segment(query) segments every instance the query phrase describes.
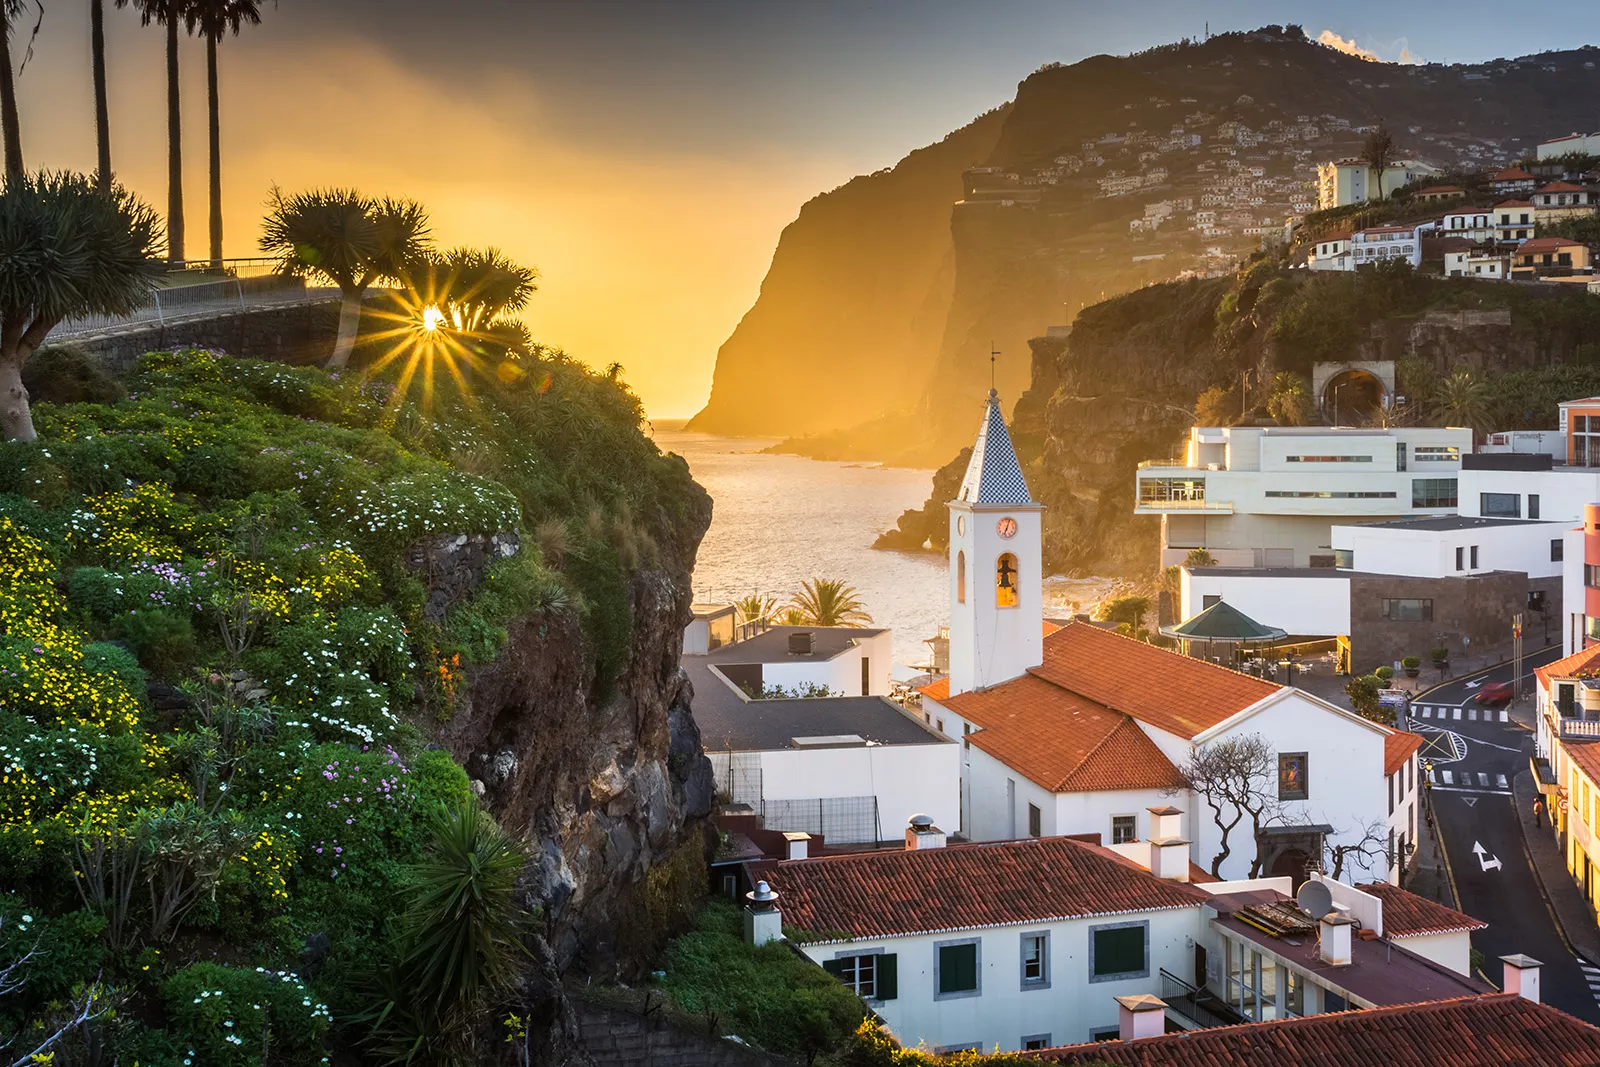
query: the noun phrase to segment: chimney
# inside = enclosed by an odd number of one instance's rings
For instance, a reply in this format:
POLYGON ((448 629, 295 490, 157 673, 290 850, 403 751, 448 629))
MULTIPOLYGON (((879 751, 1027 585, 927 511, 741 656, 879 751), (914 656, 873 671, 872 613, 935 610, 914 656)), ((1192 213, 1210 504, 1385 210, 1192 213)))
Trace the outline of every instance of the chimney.
POLYGON ((1152 814, 1152 830, 1150 843, 1150 872, 1160 878, 1184 882, 1189 881, 1190 851, 1190 841, 1181 837, 1181 809, 1169 805, 1146 809, 1152 814))
POLYGON ((1503 963, 1503 982, 1504 992, 1520 996, 1534 1002, 1540 1002, 1540 986, 1541 962, 1522 954, 1514 954, 1500 957, 1503 963))
POLYGON ((1125 1041, 1161 1036, 1165 1031, 1165 1001, 1148 994, 1115 997, 1119 1005, 1119 1039, 1125 1041))
POLYGON ((781 913, 777 907, 778 895, 765 880, 757 882, 755 889, 745 894, 747 903, 744 909, 744 928, 746 941, 756 947, 783 939, 781 913))
POLYGON ((905 836, 907 850, 942 848, 946 843, 946 834, 935 826, 932 817, 925 814, 917 814, 910 817, 905 836))
POLYGON ((1181 822, 1182 810, 1170 805, 1147 808, 1152 817, 1150 837, 1155 838, 1175 838, 1182 835, 1181 822))
POLYGON ((786 859, 803 859, 809 856, 810 835, 805 832, 783 832, 787 847, 786 859))
POLYGON ((1352 934, 1356 926, 1343 906, 1335 905, 1335 909, 1320 920, 1320 956, 1323 961, 1333 966, 1344 966, 1352 963, 1352 934))

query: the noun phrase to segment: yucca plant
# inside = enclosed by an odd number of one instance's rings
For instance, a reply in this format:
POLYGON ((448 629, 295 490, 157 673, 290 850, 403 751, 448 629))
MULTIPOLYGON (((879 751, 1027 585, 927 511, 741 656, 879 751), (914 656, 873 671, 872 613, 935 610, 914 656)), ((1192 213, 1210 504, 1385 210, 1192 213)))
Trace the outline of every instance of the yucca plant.
POLYGON ((379 971, 376 981, 377 1007, 368 1013, 373 1051, 387 1064, 470 1063, 473 1022, 487 998, 510 989, 525 951, 522 941, 526 917, 514 900, 515 881, 528 859, 524 847, 470 799, 458 807, 436 813, 430 824, 431 842, 423 860, 411 869, 411 900, 401 920, 397 958, 379 971))

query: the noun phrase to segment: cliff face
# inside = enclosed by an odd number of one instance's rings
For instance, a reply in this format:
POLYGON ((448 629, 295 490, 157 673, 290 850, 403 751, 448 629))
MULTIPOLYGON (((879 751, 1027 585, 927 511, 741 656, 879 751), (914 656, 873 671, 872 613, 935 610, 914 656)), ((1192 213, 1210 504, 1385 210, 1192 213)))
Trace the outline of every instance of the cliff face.
POLYGON ((962 196, 962 173, 990 155, 1004 119, 1004 109, 986 114, 932 146, 911 153, 892 168, 855 179, 808 202, 782 234, 757 301, 719 351, 713 389, 706 407, 690 422, 691 429, 724 434, 807 434, 859 423, 920 394, 928 380, 952 293, 954 254, 949 226, 950 205, 962 196))
POLYGON ((759 299, 719 354, 711 403, 693 425, 709 431, 823 435, 783 446, 809 454, 941 465, 970 435, 968 411, 989 385, 991 347, 999 348, 998 383, 1004 397, 1013 398, 1028 384, 1028 342, 1101 300, 1194 270, 1211 271, 1259 248, 1262 234, 1314 199, 1315 162, 1356 153, 1366 126, 1386 122, 1402 152, 1443 167, 1474 167, 1530 153, 1538 141, 1589 126, 1600 81, 1600 50, 1586 48, 1468 66, 1376 64, 1311 43, 1294 27, 1271 27, 1039 70, 1020 83, 1014 103, 884 172, 812 201, 785 233, 759 299), (914 211, 901 202, 914 165, 923 175, 914 211), (1170 217, 1146 228, 1145 211, 1153 203, 1175 204, 1170 217), (1202 231, 1193 213, 1213 210, 1217 229, 1202 231))

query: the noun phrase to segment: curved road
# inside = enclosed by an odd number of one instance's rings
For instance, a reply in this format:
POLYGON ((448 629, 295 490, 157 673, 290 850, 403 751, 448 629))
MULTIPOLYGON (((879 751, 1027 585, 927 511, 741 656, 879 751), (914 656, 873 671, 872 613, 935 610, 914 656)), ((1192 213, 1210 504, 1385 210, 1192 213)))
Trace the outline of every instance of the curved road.
MULTIPOLYGON (((1499 978, 1499 956, 1521 952, 1543 962, 1542 1000, 1592 1023, 1600 1023, 1600 1011, 1581 963, 1566 947, 1528 858, 1510 784, 1516 773, 1528 771, 1533 745, 1532 733, 1501 708, 1483 708, 1476 697, 1484 684, 1511 679, 1511 665, 1504 665, 1440 685, 1414 702, 1409 728, 1426 736, 1421 758, 1432 763, 1432 800, 1463 911, 1491 924, 1473 935, 1473 943, 1487 958, 1485 969, 1491 978, 1499 978)), ((1559 647, 1530 654, 1524 659, 1525 691, 1534 684, 1532 669, 1561 657, 1559 647)))

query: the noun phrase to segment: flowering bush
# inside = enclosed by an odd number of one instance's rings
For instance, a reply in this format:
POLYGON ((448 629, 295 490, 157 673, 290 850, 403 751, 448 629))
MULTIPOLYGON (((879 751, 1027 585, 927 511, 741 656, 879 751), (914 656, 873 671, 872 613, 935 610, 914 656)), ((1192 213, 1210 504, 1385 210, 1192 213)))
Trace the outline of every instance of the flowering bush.
POLYGON ((291 972, 197 962, 179 970, 162 984, 161 994, 173 1023, 168 1039, 188 1046, 184 1064, 248 1067, 261 1067, 265 1064, 304 1065, 329 1063, 323 1051, 323 1039, 330 1025, 330 1010, 291 972))

